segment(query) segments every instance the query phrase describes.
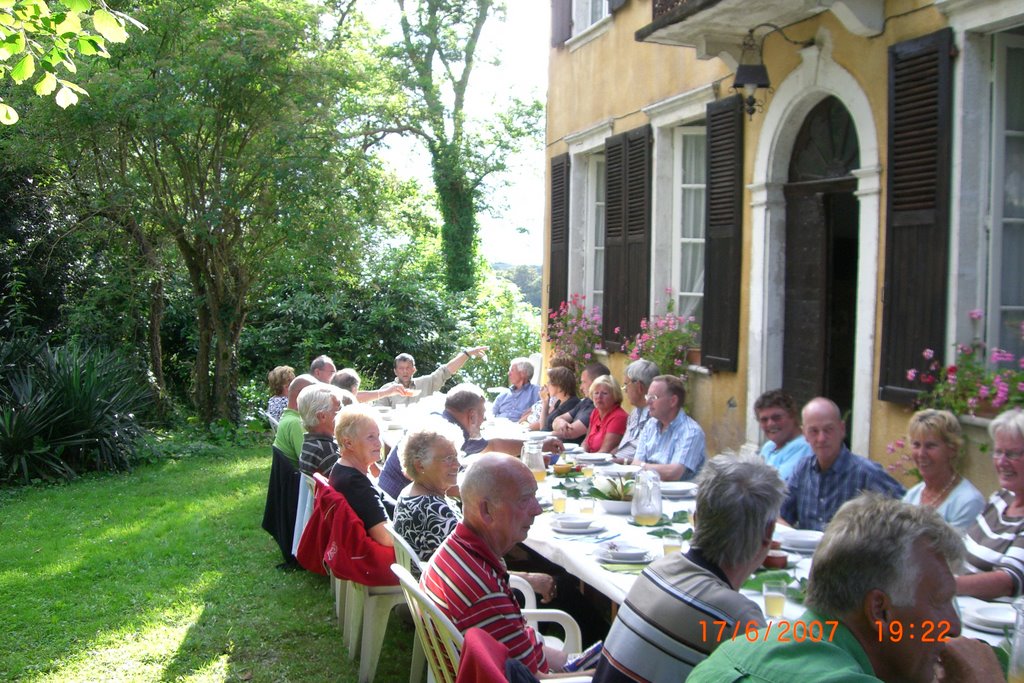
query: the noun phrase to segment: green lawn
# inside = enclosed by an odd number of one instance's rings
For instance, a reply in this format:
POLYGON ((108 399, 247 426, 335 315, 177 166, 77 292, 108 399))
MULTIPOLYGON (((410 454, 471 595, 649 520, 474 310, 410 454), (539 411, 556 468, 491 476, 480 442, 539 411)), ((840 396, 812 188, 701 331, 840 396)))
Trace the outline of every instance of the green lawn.
MULTIPOLYGON (((0 492, 0 680, 107 681, 356 681, 357 663, 346 658, 326 577, 274 569, 281 557, 271 537, 260 528, 270 461, 269 448, 227 450, 221 455, 162 461, 127 474, 92 477, 67 485, 0 492)), ((413 631, 393 616, 376 678, 379 682, 407 681, 413 631)))

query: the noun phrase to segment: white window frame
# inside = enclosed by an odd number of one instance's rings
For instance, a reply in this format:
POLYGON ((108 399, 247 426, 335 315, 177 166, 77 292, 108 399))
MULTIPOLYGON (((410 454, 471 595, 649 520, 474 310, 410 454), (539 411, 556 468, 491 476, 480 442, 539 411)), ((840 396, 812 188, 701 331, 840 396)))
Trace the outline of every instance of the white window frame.
POLYGON ((605 157, 603 152, 590 154, 587 158, 586 213, 586 236, 584 244, 585 254, 585 291, 588 310, 596 305, 603 312, 603 279, 605 254, 604 245, 604 233, 606 216, 605 157), (602 276, 602 282, 597 282, 599 269, 602 276))
MULTIPOLYGON (((1005 142, 1008 136, 1024 138, 1024 131, 1007 131, 1005 116, 1008 88, 1007 79, 1007 54, 1010 49, 1024 50, 1024 35, 1000 33, 993 36, 993 55, 992 130, 990 182, 991 193, 989 203, 991 214, 991 229, 988 259, 988 293, 986 311, 986 340, 989 348, 1002 347, 1002 318, 1005 310, 1024 311, 1024 307, 1005 305, 1002 288, 1002 270, 1004 266, 1003 231, 1005 223, 1024 224, 1024 218, 1006 218, 1003 214, 1005 178, 1005 142)), ((1007 267, 1020 267, 1015 262, 1007 267)))
POLYGON ((568 296, 576 293, 585 295, 588 310, 592 308, 592 291, 588 291, 588 283, 593 281, 593 260, 587 258, 593 245, 593 211, 594 205, 589 188, 593 188, 592 173, 596 173, 591 162, 595 156, 603 156, 605 140, 613 134, 613 125, 610 118, 566 136, 569 149, 571 170, 570 187, 568 278, 568 296))
MULTIPOLYGON (((684 190, 702 189, 701 202, 706 196, 706 182, 698 183, 687 182, 683 175, 683 151, 687 137, 697 137, 706 140, 706 126, 678 126, 673 131, 673 186, 675 190, 673 194, 673 243, 671 280, 675 299, 675 310, 680 314, 687 313, 688 309, 684 305, 684 301, 695 298, 704 299, 704 276, 700 282, 701 286, 700 291, 683 291, 683 283, 687 273, 683 272, 682 261, 684 244, 705 245, 704 226, 700 225, 699 238, 683 237, 683 220, 688 214, 684 211, 683 200, 684 190)), ((707 151, 705 146, 705 164, 707 151)))
POLYGON ((674 140, 675 132, 679 127, 691 128, 706 118, 706 105, 716 99, 714 84, 708 84, 692 90, 677 94, 643 108, 643 112, 649 117, 654 132, 653 161, 650 303, 649 315, 663 314, 666 306, 665 288, 671 288, 674 294, 678 291, 679 273, 677 244, 680 236, 678 227, 678 162, 674 140))
POLYGON ((608 16, 607 0, 573 0, 573 35, 578 35, 608 16), (596 8, 598 16, 594 16, 596 8))

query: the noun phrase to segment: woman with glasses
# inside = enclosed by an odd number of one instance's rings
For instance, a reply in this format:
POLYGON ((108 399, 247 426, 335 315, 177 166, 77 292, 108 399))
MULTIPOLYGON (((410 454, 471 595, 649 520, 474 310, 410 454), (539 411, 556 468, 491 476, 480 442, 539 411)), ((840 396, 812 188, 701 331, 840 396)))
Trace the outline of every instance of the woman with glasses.
POLYGON ((461 510, 450 495, 457 494, 456 481, 460 466, 455 441, 462 442, 461 434, 456 427, 438 422, 412 430, 400 444, 398 453, 404 474, 412 481, 399 495, 395 509, 393 527, 400 535, 405 538, 423 561, 428 560, 439 545, 454 529, 462 517, 461 510))
POLYGON ((922 482, 911 488, 903 498, 903 502, 934 508, 944 520, 961 532, 968 528, 985 506, 985 499, 972 483, 957 472, 956 465, 963 443, 959 421, 950 411, 926 409, 916 412, 911 418, 908 425, 908 439, 913 460, 922 477, 922 482))
POLYGON ((989 424, 989 433, 993 441, 993 461, 1001 488, 990 497, 988 504, 969 529, 965 541, 966 554, 965 573, 956 579, 958 594, 989 600, 1000 597, 1021 595, 1024 590, 1024 412, 1017 408, 1002 413, 989 424))

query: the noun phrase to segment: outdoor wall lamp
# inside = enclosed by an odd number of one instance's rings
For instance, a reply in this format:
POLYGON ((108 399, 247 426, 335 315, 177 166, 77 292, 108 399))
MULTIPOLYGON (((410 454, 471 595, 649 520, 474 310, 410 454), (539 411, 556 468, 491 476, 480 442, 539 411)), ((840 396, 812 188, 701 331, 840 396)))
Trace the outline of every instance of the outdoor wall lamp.
POLYGON ((765 98, 757 98, 758 89, 766 89, 768 94, 773 93, 767 69, 763 62, 763 44, 766 37, 776 31, 789 43, 803 47, 814 45, 814 40, 794 41, 787 37, 780 26, 769 23, 762 23, 749 30, 742 43, 742 49, 739 63, 736 69, 732 90, 744 92, 744 108, 751 121, 755 112, 763 112, 765 98), (758 42, 755 38, 755 30, 768 26, 772 30, 764 34, 758 42))

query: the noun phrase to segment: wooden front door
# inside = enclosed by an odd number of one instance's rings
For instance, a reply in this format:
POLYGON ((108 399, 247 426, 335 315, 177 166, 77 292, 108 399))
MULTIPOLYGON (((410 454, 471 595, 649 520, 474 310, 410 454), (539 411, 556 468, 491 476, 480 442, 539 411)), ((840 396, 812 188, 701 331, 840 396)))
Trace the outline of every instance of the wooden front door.
POLYGON ((856 182, 849 172, 858 167, 857 139, 848 114, 839 101, 828 97, 809 114, 798 136, 790 166, 790 181, 784 190, 787 204, 786 221, 783 386, 801 405, 815 396, 825 396, 836 402, 845 414, 852 406, 857 280, 859 205, 854 193, 856 182))

